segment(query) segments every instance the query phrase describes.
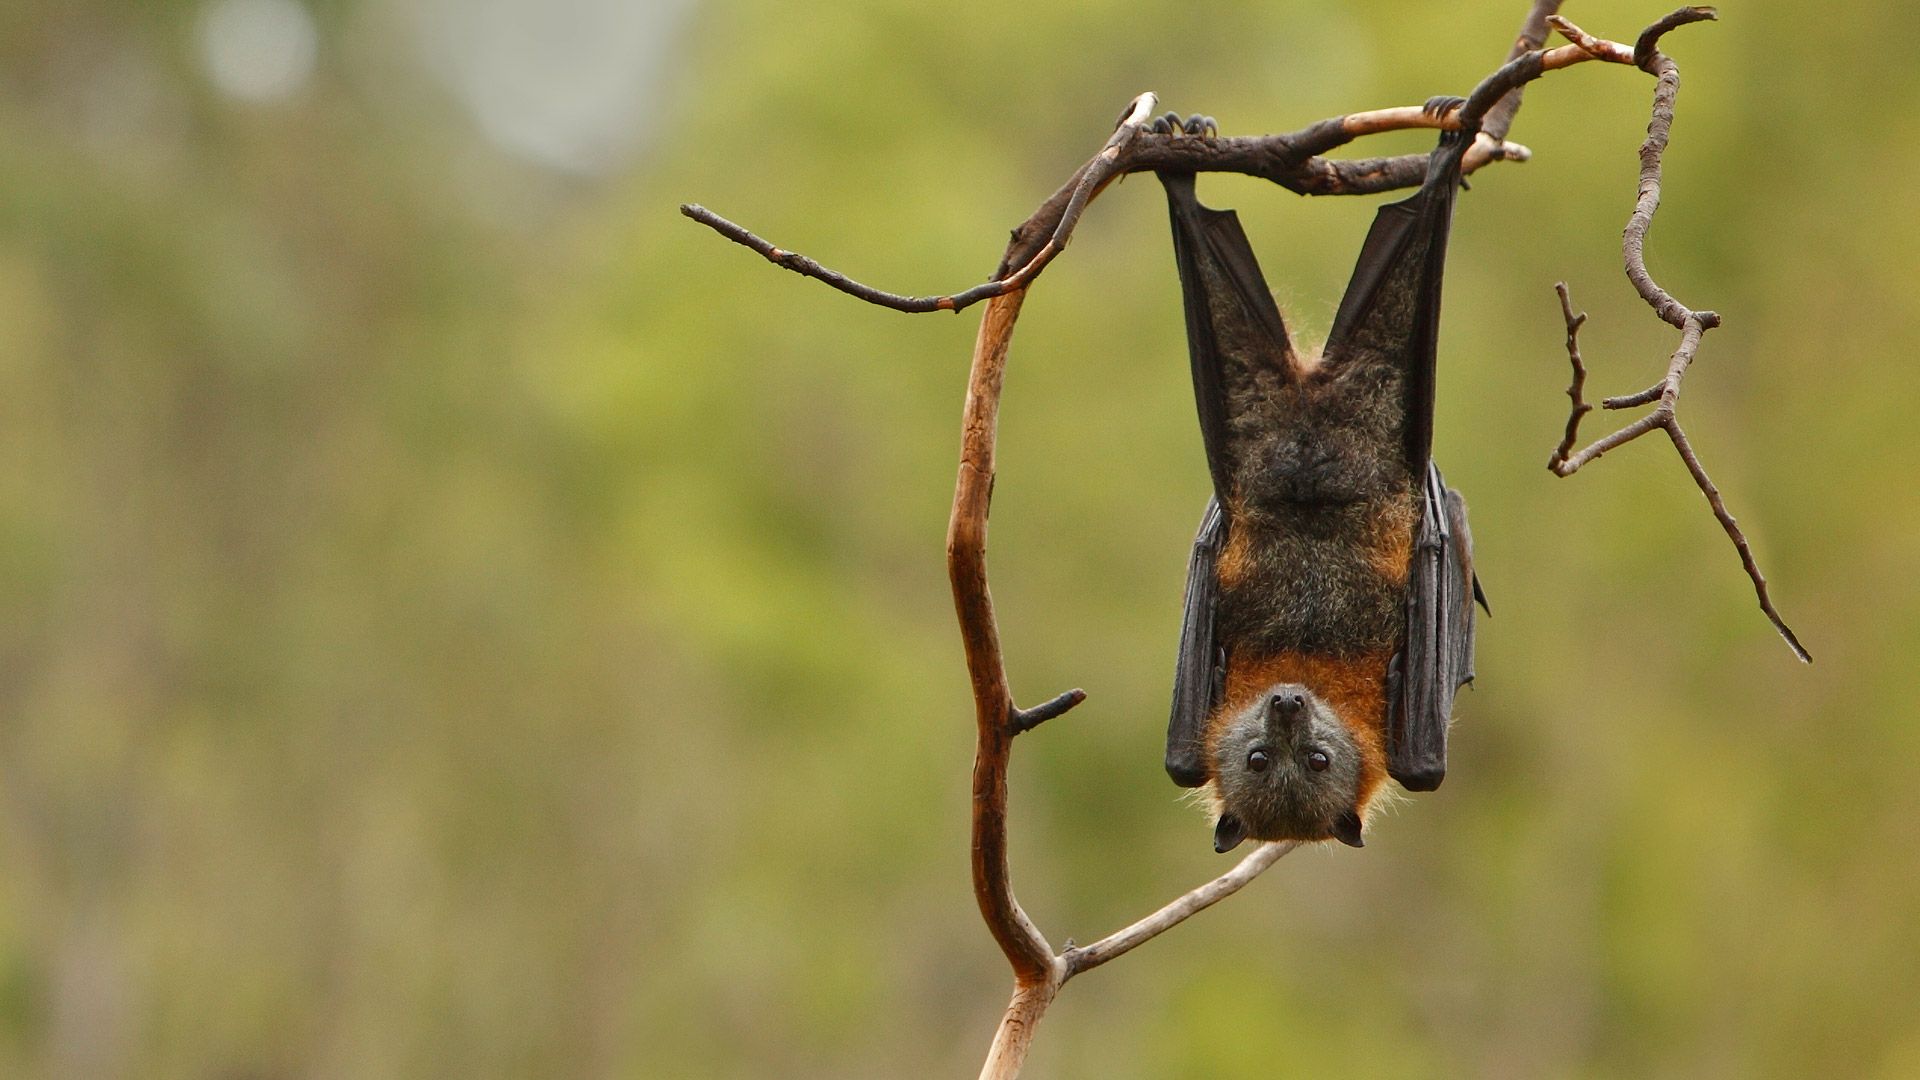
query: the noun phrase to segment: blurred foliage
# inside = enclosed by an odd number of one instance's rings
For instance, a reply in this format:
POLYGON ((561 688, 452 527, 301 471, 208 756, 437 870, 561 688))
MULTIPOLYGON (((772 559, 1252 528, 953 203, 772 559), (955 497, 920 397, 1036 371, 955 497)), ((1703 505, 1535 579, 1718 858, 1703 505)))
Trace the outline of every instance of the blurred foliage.
MULTIPOLYGON (((1008 976, 973 907, 965 854, 971 715, 941 556, 973 319, 880 312, 773 269, 676 215, 692 199, 870 282, 914 293, 962 288, 993 266, 1004 234, 1102 140, 1117 109, 1142 88, 1239 134, 1466 89, 1502 55, 1525 5, 1271 3, 705 3, 672 24, 671 65, 630 108, 648 137, 603 173, 558 173, 495 149, 430 71, 410 7, 314 2, 318 66, 293 97, 248 104, 210 85, 195 45, 202 5, 26 2, 0 9, 0 941, 0 1075, 25 1077, 970 1076, 1004 1003, 1008 976)), ((1557 278, 1594 317, 1583 340, 1599 394, 1652 382, 1673 343, 1617 269, 1650 82, 1593 64, 1535 84, 1514 133, 1538 158, 1480 173, 1459 211, 1449 274, 1438 456, 1469 498, 1492 605, 1447 787, 1378 823, 1367 849, 1296 855, 1240 897, 1066 992, 1037 1038, 1033 1076, 1910 1077, 1920 1071, 1920 799, 1908 774, 1920 745, 1908 665, 1920 646, 1916 475, 1912 178, 1920 173, 1910 4, 1809 5, 1767 0, 1670 39, 1686 77, 1651 265, 1683 301, 1722 311, 1682 402, 1688 426, 1819 664, 1801 668, 1764 623, 1725 539, 1667 448, 1649 439, 1564 482, 1541 468, 1565 418, 1557 278)), ((1158 187, 1140 178, 1107 193, 1028 302, 1007 385, 992 558, 1012 676, 1023 703, 1084 684, 1091 703, 1021 744, 1014 775, 1014 855, 1020 896, 1055 941, 1104 933, 1222 868, 1159 768, 1185 553, 1206 490, 1158 187)), ((1310 334, 1326 328, 1374 200, 1302 200, 1243 178, 1209 178, 1204 198, 1240 209, 1285 306, 1310 334)), ((1594 32, 1625 38, 1665 9, 1602 0, 1567 11, 1594 32)), ((1411 134, 1360 152, 1420 149, 1411 134)))

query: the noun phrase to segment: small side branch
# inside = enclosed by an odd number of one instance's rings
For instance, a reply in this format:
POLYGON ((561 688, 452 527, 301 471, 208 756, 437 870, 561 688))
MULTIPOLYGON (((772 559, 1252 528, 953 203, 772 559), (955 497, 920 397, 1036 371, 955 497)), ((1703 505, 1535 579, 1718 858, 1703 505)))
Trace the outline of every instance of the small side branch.
POLYGON ((1062 957, 1065 967, 1063 980, 1099 966, 1124 954, 1238 891, 1273 864, 1299 846, 1297 841, 1264 843, 1242 859, 1232 870, 1208 883, 1192 890, 1143 919, 1092 944, 1068 949, 1062 957))
MULTIPOLYGON (((956 296, 905 296, 867 286, 823 265, 807 256, 780 248, 743 227, 697 204, 684 204, 679 208, 683 215, 710 228, 738 244, 755 250, 776 265, 798 274, 818 280, 837 290, 869 303, 908 313, 922 313, 943 310, 957 310, 983 297, 971 295, 978 290, 969 290, 956 296)), ((990 293, 997 296, 1006 290, 1001 289, 990 293)))
MULTIPOLYGON (((1602 408, 1614 410, 1654 405, 1651 412, 1575 452, 1580 421, 1592 407, 1584 401, 1585 370, 1576 336, 1587 315, 1575 314, 1565 283, 1556 284, 1567 329, 1567 350, 1573 373, 1568 393, 1572 403, 1564 437, 1549 459, 1548 468, 1564 478, 1614 449, 1657 429, 1664 431, 1738 553, 1764 613, 1799 659, 1811 663, 1811 656, 1775 608, 1749 542, 1702 465, 1678 418, 1677 405, 1684 377, 1694 361, 1705 333, 1721 325, 1721 317, 1713 311, 1689 309, 1653 280, 1645 262, 1645 238, 1660 201, 1663 156, 1669 140, 1679 84, 1678 66, 1656 48, 1661 37, 1672 28, 1716 17, 1712 8, 1688 7, 1673 12, 1642 33, 1632 53, 1632 62, 1657 78, 1647 138, 1640 149, 1641 167, 1636 205, 1623 232, 1623 257, 1627 276, 1643 300, 1663 320, 1682 332, 1663 379, 1641 392, 1602 400, 1602 408)), ((1554 25, 1577 42, 1585 36, 1579 29, 1555 17, 1554 25)))
POLYGON ((1550 458, 1548 468, 1559 474, 1559 465, 1567 460, 1577 442, 1580 421, 1593 407, 1583 399, 1584 386, 1587 373, 1578 346, 1578 331, 1588 318, 1586 313, 1575 314, 1572 308, 1569 291, 1565 283, 1560 281, 1555 287, 1560 300, 1566 324, 1566 346, 1572 369, 1572 379, 1566 394, 1571 399, 1570 412, 1563 440, 1550 458))
POLYGON ((1013 719, 1013 728, 1016 734, 1030 731, 1047 721, 1065 713, 1083 702, 1087 698, 1084 690, 1075 688, 1030 709, 1016 710, 1013 719))

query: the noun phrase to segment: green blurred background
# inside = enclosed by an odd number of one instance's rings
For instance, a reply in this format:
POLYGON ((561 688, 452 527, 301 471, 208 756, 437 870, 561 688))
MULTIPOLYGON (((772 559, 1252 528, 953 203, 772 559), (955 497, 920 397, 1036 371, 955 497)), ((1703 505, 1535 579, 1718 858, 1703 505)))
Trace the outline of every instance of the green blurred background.
MULTIPOLYGON (((1006 233, 1093 149, 1138 90, 1247 134, 1466 89, 1505 53, 1524 3, 1029 3, 219 0, 118 4, 25 0, 0 11, 0 1076, 195 1078, 965 1076, 977 1069, 1009 984, 968 889, 966 813, 973 723, 941 556, 973 317, 882 312, 776 270, 675 213, 692 199, 870 282, 913 293, 959 289, 992 268, 1006 233)), ((1593 316, 1584 340, 1598 395, 1651 383, 1675 340, 1637 301, 1617 266, 1651 80, 1593 64, 1536 83, 1513 133, 1537 160, 1483 171, 1459 207, 1449 274, 1437 454, 1469 501, 1492 606, 1445 789, 1378 822, 1366 850, 1299 853, 1225 906, 1069 988, 1040 1029, 1031 1076, 1920 1077, 1920 795, 1915 788, 1916 526, 1914 177, 1920 173, 1913 7, 1771 1, 1669 39, 1687 78, 1650 262, 1678 297, 1726 314, 1689 382, 1683 415, 1818 665, 1799 666, 1760 616, 1734 554, 1667 446, 1651 438, 1564 482, 1541 468, 1566 416, 1557 278, 1593 316)), ((1021 898, 1055 942, 1099 936, 1225 867, 1158 764, 1187 548, 1206 490, 1160 190, 1140 177, 1107 193, 1028 301, 1007 381, 992 559, 1009 666, 1023 703, 1083 685, 1091 702, 1020 744, 1013 775, 1013 861, 1021 898)), ((1308 336, 1323 334, 1376 200, 1304 200, 1245 178, 1208 178, 1202 197, 1240 209, 1284 304, 1308 336)), ((1565 11, 1594 32, 1628 39, 1664 8, 1598 0, 1565 11)), ((1412 133, 1360 152, 1425 149, 1412 133)))

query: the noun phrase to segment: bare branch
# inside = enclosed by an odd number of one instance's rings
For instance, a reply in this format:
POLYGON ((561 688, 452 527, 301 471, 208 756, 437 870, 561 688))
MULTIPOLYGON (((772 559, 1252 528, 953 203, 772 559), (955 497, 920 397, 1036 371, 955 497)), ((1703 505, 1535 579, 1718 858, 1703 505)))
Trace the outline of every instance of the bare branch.
POLYGON ((1545 20, 1576 47, 1593 58, 1616 63, 1629 64, 1634 63, 1632 50, 1618 43, 1600 39, 1589 34, 1565 18, 1555 15, 1545 20))
POLYGON ((1192 890, 1148 916, 1121 930, 1087 946, 1070 948, 1061 956, 1066 969, 1062 981, 1099 966, 1124 954, 1238 891, 1273 864, 1299 846, 1298 841, 1264 843, 1242 859, 1233 869, 1210 882, 1192 890))
MULTIPOLYGON (((1556 286, 1567 325, 1567 347, 1574 374, 1568 393, 1573 403, 1564 438, 1549 460, 1549 470, 1565 478, 1615 448, 1657 429, 1664 431, 1735 548, 1754 587, 1760 607, 1798 658, 1809 663, 1812 658, 1776 609, 1748 541, 1694 451, 1677 416, 1677 403, 1684 377, 1695 358, 1705 332, 1722 324, 1717 312, 1691 310, 1654 281, 1645 263, 1645 238, 1661 199, 1662 159, 1669 140, 1679 82, 1677 64, 1656 49, 1660 38, 1672 28, 1714 18, 1713 8, 1680 8, 1653 25, 1638 38, 1632 61, 1657 79, 1647 138, 1640 149, 1641 166, 1636 204, 1623 233, 1623 257, 1627 276, 1641 297, 1661 319, 1681 330, 1681 339, 1660 382, 1638 393, 1605 399, 1601 405, 1609 411, 1654 404, 1654 410, 1575 453, 1579 421, 1590 408, 1582 397, 1585 375, 1575 336, 1586 315, 1575 316, 1564 283, 1556 286)), ((1556 28, 1582 42, 1586 35, 1564 20, 1554 18, 1556 28)))
POLYGON ((981 1080, 1013 1080, 1018 1076, 1037 1026, 1062 984, 1052 979, 1036 983, 1021 983, 1017 985, 998 1028, 979 1076, 981 1080))
POLYGON ((1638 38, 1634 50, 1634 63, 1651 74, 1658 74, 1653 66, 1659 40, 1667 33, 1681 26, 1701 21, 1717 21, 1717 10, 1710 6, 1692 6, 1679 8, 1647 27, 1638 38))
POLYGON ((1133 172, 1163 170, 1236 172, 1265 179, 1305 195, 1369 194, 1416 186, 1425 178, 1427 154, 1352 160, 1327 160, 1319 156, 1367 134, 1418 128, 1480 131, 1481 120, 1498 106, 1499 129, 1477 139, 1462 164, 1466 174, 1497 161, 1526 161, 1532 151, 1503 139, 1518 104, 1518 88, 1547 72, 1596 59, 1625 64, 1633 62, 1632 48, 1582 35, 1578 43, 1540 52, 1537 26, 1556 21, 1557 0, 1537 0, 1515 46, 1531 45, 1479 83, 1464 108, 1441 112, 1418 106, 1372 110, 1325 119, 1293 133, 1226 138, 1154 131, 1148 127, 1157 99, 1149 92, 1133 98, 1108 142, 1015 230, 999 265, 989 281, 948 295, 908 296, 866 286, 803 255, 783 249, 698 205, 684 204, 681 212, 782 266, 867 302, 905 312, 957 311, 1031 283, 1066 246, 1086 206, 1117 177, 1133 172))
POLYGON ((1047 721, 1065 713, 1083 702, 1087 698, 1084 690, 1077 688, 1061 694, 1052 699, 1030 709, 1016 710, 1013 719, 1013 727, 1016 734, 1030 731, 1047 721))
POLYGON ((986 924, 1010 962, 1019 986, 1051 981, 1055 963, 1052 948, 1015 899, 1010 882, 1006 837, 1007 767, 1017 720, 1004 666, 986 573, 985 541, 993 475, 998 406, 1009 345, 1025 291, 1017 290, 989 301, 976 342, 963 414, 962 446, 947 540, 948 570, 976 707, 977 742, 973 776, 972 829, 972 867, 975 896, 986 924))
MULTIPOLYGON (((1548 19, 1557 13, 1562 0, 1536 0, 1509 53, 1509 61, 1541 48, 1545 43, 1549 28, 1548 19)), ((1522 94, 1517 90, 1507 94, 1491 108, 1482 123, 1482 134, 1485 139, 1498 144, 1504 140, 1520 107, 1522 94)))
POLYGON ((1566 326, 1566 346, 1572 369, 1572 378, 1567 393, 1571 401, 1570 412, 1563 441, 1550 457, 1548 468, 1558 474, 1560 464, 1566 461, 1577 442, 1579 422, 1593 407, 1584 400, 1583 394, 1586 372, 1579 350, 1577 337, 1579 329, 1589 317, 1583 312, 1576 316, 1573 310, 1568 289, 1563 281, 1555 286, 1560 299, 1566 326))
MULTIPOLYGON (((777 265, 794 272, 823 282, 831 287, 872 304, 910 313, 921 313, 942 310, 956 311, 982 297, 971 295, 981 290, 976 289, 954 296, 932 296, 912 297, 888 292, 867 286, 825 266, 807 256, 780 248, 746 229, 697 204, 681 204, 682 214, 713 229, 734 242, 753 249, 777 265)), ((996 295, 1006 290, 997 288, 989 294, 996 295)))

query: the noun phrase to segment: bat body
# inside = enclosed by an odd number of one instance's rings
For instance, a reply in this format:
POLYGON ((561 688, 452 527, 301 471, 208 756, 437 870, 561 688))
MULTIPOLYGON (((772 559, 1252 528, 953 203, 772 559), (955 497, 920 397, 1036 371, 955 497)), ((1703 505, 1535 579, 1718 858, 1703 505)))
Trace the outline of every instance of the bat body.
POLYGON ((1296 352, 1235 214, 1199 205, 1191 173, 1160 173, 1167 192, 1185 307, 1196 399, 1214 489, 1191 558, 1165 765, 1177 784, 1208 788, 1217 809, 1215 847, 1224 852, 1245 839, 1339 840, 1359 847, 1368 806, 1389 775, 1410 790, 1432 790, 1444 777, 1446 732, 1455 691, 1472 679, 1473 601, 1478 595, 1463 504, 1430 461, 1441 272, 1465 140, 1449 133, 1432 156, 1426 181, 1414 196, 1380 209, 1321 353, 1296 352))

